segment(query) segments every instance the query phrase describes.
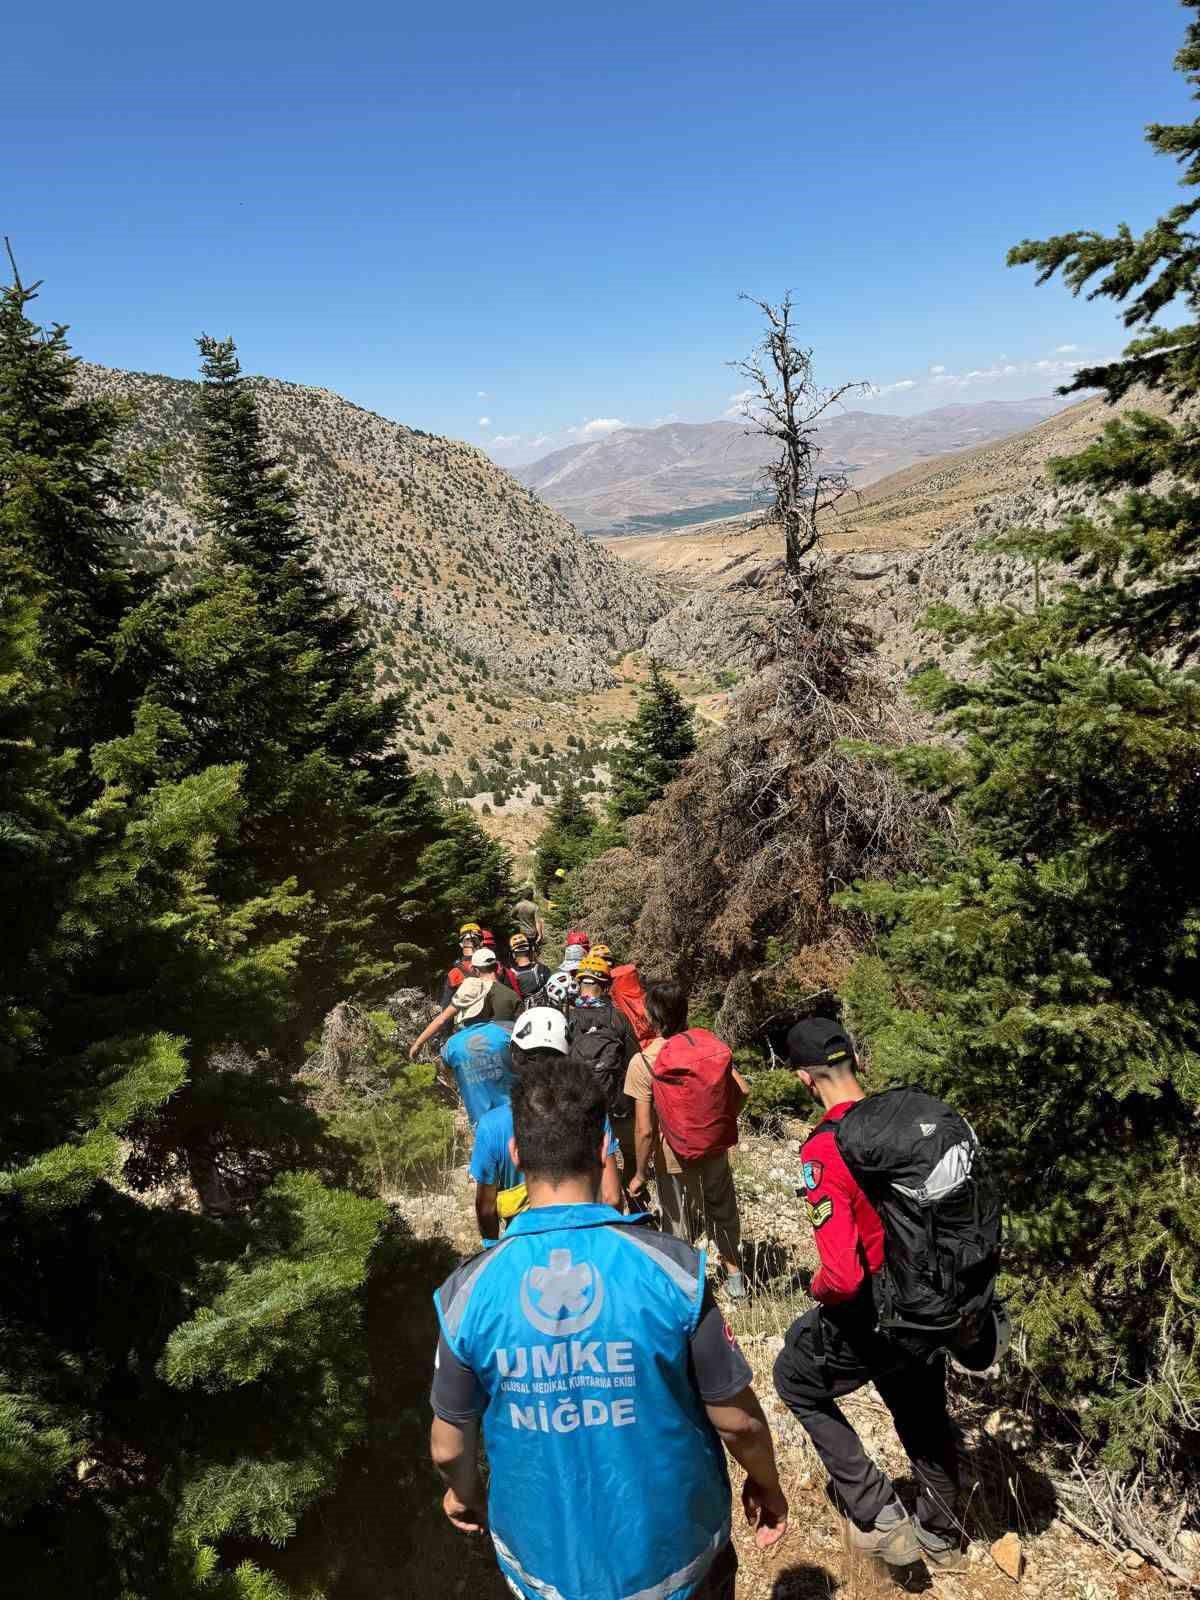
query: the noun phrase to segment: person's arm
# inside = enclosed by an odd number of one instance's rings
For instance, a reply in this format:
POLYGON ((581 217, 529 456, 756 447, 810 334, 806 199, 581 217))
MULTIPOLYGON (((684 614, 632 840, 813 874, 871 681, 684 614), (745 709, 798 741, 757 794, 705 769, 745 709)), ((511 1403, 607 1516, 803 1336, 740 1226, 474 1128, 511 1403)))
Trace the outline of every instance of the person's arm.
POLYGON ((612 1153, 606 1153, 601 1179, 600 1192, 600 1202, 617 1210, 623 1210, 621 1181, 615 1157, 612 1153))
POLYGON ((810 1288, 814 1299, 825 1305, 837 1305, 852 1299, 862 1286, 866 1275, 865 1254, 854 1210, 857 1186, 840 1158, 832 1133, 808 1141, 801 1154, 805 1169, 816 1176, 816 1182, 807 1189, 806 1208, 820 1262, 810 1288))
POLYGON ((707 1415, 730 1453, 747 1474, 742 1491, 742 1501, 748 1523, 754 1528, 757 1548, 765 1550, 778 1543, 786 1534, 788 1522, 788 1503, 781 1486, 770 1430, 753 1387, 748 1386, 731 1400, 718 1405, 706 1405, 707 1415))
POLYGON ((499 1216, 497 1204, 498 1186, 494 1183, 481 1183, 476 1183, 475 1198, 475 1212, 481 1238, 485 1241, 496 1241, 500 1235, 499 1216))
POLYGON ((545 926, 543 918, 540 913, 535 913, 535 927, 537 939, 539 944, 545 940, 545 926))
POLYGON ((750 1094, 750 1084, 738 1070, 731 1066, 731 1076, 735 1086, 734 1103, 734 1115, 740 1114, 750 1094))
POLYGON ((426 1028, 418 1037, 409 1050, 409 1058, 414 1061, 424 1045, 443 1027, 452 1020, 455 1008, 451 1005, 445 1008, 426 1028))
POLYGON ((478 1465, 478 1421, 474 1418, 463 1424, 450 1423, 435 1415, 431 1430, 431 1456, 433 1464, 445 1486, 443 1509, 450 1522, 461 1531, 474 1534, 482 1533, 487 1527, 486 1498, 478 1465))
POLYGON ((691 1374, 709 1419, 728 1450, 748 1474, 741 1496, 747 1519, 754 1528, 756 1545, 765 1550, 779 1541, 786 1531, 788 1508, 780 1483, 769 1427, 753 1388, 751 1368, 716 1304, 710 1284, 705 1286, 698 1325, 690 1340, 691 1374))
POLYGON ((487 1400, 473 1371, 457 1358, 442 1332, 439 1337, 431 1396, 434 1413, 430 1442, 431 1460, 446 1487, 442 1505, 449 1520, 463 1532, 478 1533, 486 1528, 486 1496, 478 1464, 478 1419, 487 1400))
POLYGON ((654 1115, 652 1100, 637 1099, 635 1103, 635 1137, 636 1171, 630 1186, 631 1196, 644 1190, 648 1181, 650 1168, 654 1158, 654 1115))

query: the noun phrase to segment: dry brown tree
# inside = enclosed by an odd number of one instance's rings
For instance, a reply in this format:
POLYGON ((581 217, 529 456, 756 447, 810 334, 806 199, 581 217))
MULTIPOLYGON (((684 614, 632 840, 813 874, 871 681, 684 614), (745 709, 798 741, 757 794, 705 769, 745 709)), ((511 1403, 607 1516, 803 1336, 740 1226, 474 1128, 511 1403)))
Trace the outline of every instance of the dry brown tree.
POLYGON ((784 530, 786 567, 792 578, 800 578, 803 561, 819 545, 819 518, 833 508, 851 489, 844 470, 821 471, 822 448, 818 442, 820 420, 848 394, 869 391, 869 384, 850 382, 830 389, 819 386, 813 377, 812 350, 796 343, 793 327, 793 303, 790 290, 778 305, 743 294, 739 297, 758 307, 766 323, 763 339, 747 359, 731 364, 749 386, 741 399, 747 434, 761 434, 778 442, 779 457, 764 471, 774 490, 774 510, 784 530))

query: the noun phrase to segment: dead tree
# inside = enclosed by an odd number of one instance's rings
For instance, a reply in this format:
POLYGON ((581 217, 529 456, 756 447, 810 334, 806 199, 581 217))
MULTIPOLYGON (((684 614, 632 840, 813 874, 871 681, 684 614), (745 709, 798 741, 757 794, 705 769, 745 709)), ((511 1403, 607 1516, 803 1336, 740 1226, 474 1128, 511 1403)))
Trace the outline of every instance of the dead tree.
POLYGON ((767 324, 764 337, 748 359, 731 364, 750 386, 742 407, 748 434, 762 434, 779 442, 779 459, 765 470, 775 492, 775 511, 784 528, 786 568, 792 580, 800 579, 803 559, 817 546, 820 536, 819 519, 850 490, 849 478, 843 471, 821 472, 822 448, 817 441, 820 419, 849 393, 868 390, 869 384, 847 383, 829 390, 818 386, 812 375, 812 350, 798 346, 792 333, 793 304, 790 291, 777 306, 742 293, 741 298, 759 307, 767 324))

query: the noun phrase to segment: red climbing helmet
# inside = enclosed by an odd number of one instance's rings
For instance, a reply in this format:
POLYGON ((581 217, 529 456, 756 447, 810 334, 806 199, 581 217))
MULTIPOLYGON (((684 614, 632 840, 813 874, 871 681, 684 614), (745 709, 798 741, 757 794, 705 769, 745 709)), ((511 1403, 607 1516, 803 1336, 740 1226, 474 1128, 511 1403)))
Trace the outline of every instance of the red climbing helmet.
POLYGON ((590 939, 586 932, 579 930, 573 930, 567 933, 565 944, 569 946, 575 945, 580 946, 586 951, 590 950, 590 939))

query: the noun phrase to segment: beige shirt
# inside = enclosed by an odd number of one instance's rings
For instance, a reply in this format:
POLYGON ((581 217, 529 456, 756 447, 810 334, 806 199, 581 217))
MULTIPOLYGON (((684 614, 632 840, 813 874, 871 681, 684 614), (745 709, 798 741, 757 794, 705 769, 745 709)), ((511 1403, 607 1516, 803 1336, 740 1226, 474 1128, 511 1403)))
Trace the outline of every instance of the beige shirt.
MULTIPOLYGON (((650 1102, 653 1107, 653 1080, 650 1066, 666 1043, 665 1039, 659 1038, 652 1041, 644 1050, 633 1057, 627 1069, 624 1091, 633 1101, 650 1102)), ((663 1141, 657 1115, 653 1114, 655 1135, 654 1150, 656 1171, 660 1174, 664 1172, 679 1175, 683 1170, 680 1162, 668 1145, 663 1141)))

